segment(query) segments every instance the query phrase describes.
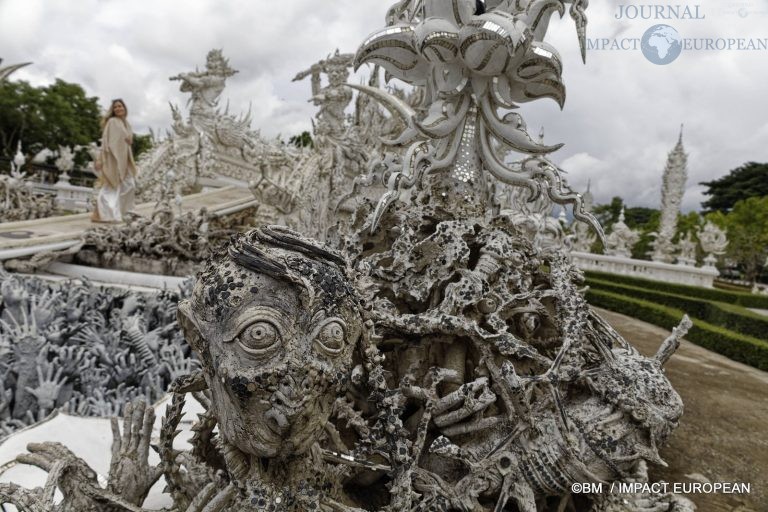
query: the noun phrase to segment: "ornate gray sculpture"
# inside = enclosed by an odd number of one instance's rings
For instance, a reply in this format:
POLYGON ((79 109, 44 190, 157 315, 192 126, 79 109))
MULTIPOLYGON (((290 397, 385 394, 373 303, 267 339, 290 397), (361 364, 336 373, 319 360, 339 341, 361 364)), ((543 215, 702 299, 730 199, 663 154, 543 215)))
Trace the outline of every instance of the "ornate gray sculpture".
MULTIPOLYGON (((502 182, 530 188, 535 197, 544 192, 557 204, 574 204, 574 217, 590 223, 602 237, 602 229, 592 216, 584 212, 580 196, 572 192, 562 180, 561 172, 543 156, 561 147, 537 144, 528 134, 522 117, 515 112, 499 113, 516 107, 516 103, 548 97, 563 105, 565 92, 561 79, 561 64, 557 51, 542 40, 552 13, 564 8, 562 2, 534 2, 512 6, 505 2, 493 2, 476 13, 476 3, 458 0, 450 2, 425 1, 409 20, 396 23, 370 36, 358 51, 355 64, 372 63, 380 65, 392 76, 411 84, 426 87, 427 116, 421 118, 406 104, 378 90, 361 86, 355 87, 380 99, 394 113, 398 113, 409 128, 394 142, 409 146, 401 169, 390 169, 389 190, 376 208, 374 228, 387 208, 406 190, 429 181, 435 182, 435 194, 451 209, 461 207, 469 215, 483 214, 487 204, 486 172, 502 182), (494 143, 500 143, 529 156, 510 165, 500 161, 494 149, 494 143)), ((571 8, 583 44, 584 2, 577 0, 571 8)), ((410 12, 411 2, 402 2, 400 12, 410 12)))
MULTIPOLYGON (((591 252, 593 246, 596 240, 595 236, 584 223, 574 222, 571 226, 571 246, 574 251, 587 253, 591 252)), ((591 186, 591 180, 583 196, 584 210, 591 213, 594 200, 590 190, 591 186)))
POLYGON ((220 242, 236 230, 237 220, 233 218, 225 220, 226 227, 219 221, 215 223, 209 216, 206 208, 181 214, 176 212, 167 197, 157 203, 151 217, 133 216, 123 225, 93 227, 86 231, 76 257, 78 261, 101 268, 117 268, 125 270, 163 275, 191 275, 195 273, 197 265, 209 256, 213 245, 220 242))
MULTIPOLYGON (((357 86, 401 113, 412 143, 401 160, 397 151, 380 160, 373 172, 392 172, 387 193, 377 208, 362 200, 339 241, 354 271, 341 255, 287 229, 272 227, 249 232, 215 254, 200 276, 190 301, 179 306, 179 322, 204 366, 200 372, 180 377, 171 388, 176 394, 164 422, 158 451, 175 510, 188 512, 321 510, 337 512, 384 511, 518 511, 611 510, 611 498, 570 495, 570 483, 646 479, 645 462, 661 463, 658 450, 679 422, 683 403, 662 372, 690 324, 686 317, 653 357, 643 357, 586 304, 580 289, 584 279, 558 244, 537 246, 513 212, 493 213, 485 170, 509 183, 547 196, 550 201, 574 205, 576 217, 595 223, 583 210, 580 197, 566 189, 557 169, 540 156, 527 157, 511 170, 496 160, 492 137, 530 154, 541 155, 553 150, 530 140, 519 117, 498 114, 499 103, 550 95, 563 99, 556 53, 541 42, 551 13, 565 9, 562 2, 402 1, 389 10, 390 27, 365 41, 357 60, 375 60, 392 74, 412 82, 425 81, 423 104, 428 119, 419 119, 403 103, 372 88, 357 86), (207 410, 193 427, 192 453, 177 453, 173 445, 186 393, 194 393, 207 410)), ((88 490, 91 501, 77 501, 82 510, 103 510, 139 492, 88 490)), ((638 509, 650 502, 658 512, 678 511, 683 501, 675 496, 628 497, 638 509)), ((585 1, 571 7, 583 43, 585 1)), ((34 495, 0 485, 0 491, 18 503, 34 495)), ((86 476, 74 476, 78 489, 90 489, 86 476)))
MULTIPOLYGON (((355 499, 340 485, 351 468, 377 469, 382 466, 355 460, 343 443, 358 434, 344 429, 345 424, 367 431, 362 415, 344 396, 346 391, 366 385, 361 379, 363 368, 375 368, 374 351, 364 335, 364 313, 341 257, 286 229, 267 228, 238 237, 231 246, 215 255, 198 280, 190 301, 180 304, 179 317, 184 332, 202 360, 203 371, 178 378, 172 389, 178 393, 193 392, 208 409, 194 427, 193 453, 180 453, 172 447, 183 404, 183 394, 176 395, 163 424, 160 451, 163 469, 175 509, 190 512, 231 510, 325 510, 354 511, 355 499), (220 439, 213 432, 218 427, 220 439)), ((149 442, 151 418, 143 406, 134 405, 126 413, 127 430, 133 430, 131 464, 121 475, 110 473, 107 489, 96 488, 93 471, 59 445, 29 445, 30 455, 19 456, 18 462, 31 463, 50 472, 49 486, 61 488, 65 499, 56 511, 138 511, 156 474, 146 463, 147 449, 135 449, 149 442), (66 473, 56 470, 61 466, 79 469, 66 473), (129 487, 130 476, 141 477, 129 487)), ((49 492, 26 491, 12 485, 0 484, 0 502, 6 500, 33 512, 47 510, 49 492)), ((116 434, 112 469, 123 464, 120 436, 116 434)))
POLYGON ((678 217, 687 179, 687 155, 684 150, 682 138, 682 126, 679 139, 673 150, 669 153, 663 176, 663 181, 661 203, 661 216, 660 227, 655 239, 652 243, 653 249, 651 256, 654 261, 672 263, 675 258, 675 246, 673 242, 676 232, 678 217))
POLYGON ((297 163, 295 172, 301 179, 296 195, 304 200, 298 202, 294 217, 285 219, 289 225, 306 234, 322 241, 326 240, 329 229, 334 228, 339 219, 339 212, 336 208, 338 200, 352 189, 354 180, 361 175, 367 164, 370 148, 363 147, 358 126, 347 122, 345 110, 354 95, 346 83, 354 56, 350 54, 340 54, 338 49, 333 55, 313 65, 307 70, 297 74, 293 81, 312 75, 312 101, 320 107, 315 119, 313 148, 297 163), (328 77, 329 84, 321 89, 321 76, 324 72, 328 77))
POLYGON ((140 170, 138 178, 138 190, 143 200, 158 200, 169 170, 174 172, 174 189, 183 194, 191 193, 200 189, 199 180, 203 178, 215 179, 221 176, 240 182, 243 187, 258 179, 264 164, 282 172, 297 156, 293 149, 276 141, 265 141, 258 132, 250 130, 250 113, 236 117, 229 114, 228 106, 223 112, 219 105, 219 99, 225 87, 227 79, 238 71, 232 69, 220 50, 212 50, 208 53, 205 70, 178 74, 170 79, 181 81, 181 91, 191 93, 189 118, 185 121, 177 107, 171 105, 173 120, 173 130, 164 141, 157 141, 152 150, 142 155, 137 164, 140 170))
POLYGON ((346 119, 345 110, 352 100, 353 93, 345 86, 350 73, 348 69, 352 66, 354 55, 350 54, 340 54, 338 48, 333 55, 315 64, 305 71, 298 73, 292 81, 299 81, 311 75, 312 93, 311 101, 320 108, 316 117, 317 121, 315 125, 315 137, 322 137, 326 136, 341 137, 345 131, 346 119), (321 89, 321 74, 327 75, 329 82, 327 87, 321 89))
POLYGON ((206 60, 206 69, 202 72, 197 71, 186 73, 180 73, 170 79, 182 81, 180 91, 191 93, 190 104, 190 121, 198 131, 208 131, 215 128, 217 117, 218 101, 225 87, 226 79, 238 72, 230 67, 228 60, 224 58, 221 50, 216 49, 209 51, 206 60))
POLYGON ((391 402, 397 418, 390 433, 391 445, 403 447, 390 456, 391 510, 502 510, 513 501, 524 512, 589 507, 567 493, 571 482, 625 479, 638 473, 643 461, 659 462, 657 447, 676 425, 683 405, 660 369, 686 330, 686 322, 665 343, 655 359, 640 356, 587 306, 578 288, 582 278, 558 245, 536 245, 513 213, 494 216, 487 203, 484 170, 510 184, 547 194, 552 202, 573 203, 576 217, 593 222, 578 196, 566 192, 558 171, 539 156, 522 160, 512 170, 500 168, 494 139, 524 152, 543 154, 553 150, 530 140, 518 115, 498 113, 501 99, 520 100, 550 95, 560 98, 559 67, 553 49, 539 45, 551 13, 564 6, 557 2, 489 2, 484 5, 459 0, 451 2, 400 2, 390 12, 394 24, 367 39, 358 53, 358 61, 375 61, 397 78, 426 85, 424 119, 384 93, 358 86, 400 113, 410 127, 398 141, 414 140, 403 160, 402 170, 392 169, 388 192, 373 212, 362 206, 353 222, 355 235, 344 246, 370 277, 366 298, 394 393, 391 402), (611 453, 599 447, 612 445, 611 453))

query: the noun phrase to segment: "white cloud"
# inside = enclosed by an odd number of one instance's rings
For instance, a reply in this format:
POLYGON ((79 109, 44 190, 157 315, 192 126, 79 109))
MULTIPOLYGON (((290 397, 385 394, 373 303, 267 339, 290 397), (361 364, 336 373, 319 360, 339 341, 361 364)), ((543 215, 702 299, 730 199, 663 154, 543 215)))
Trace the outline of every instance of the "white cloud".
MULTIPOLYGON (((57 77, 84 85, 89 93, 100 97, 104 106, 113 97, 124 97, 131 110, 131 120, 138 130, 165 130, 171 123, 168 101, 184 106, 186 98, 167 77, 203 65, 209 48, 221 48, 239 73, 230 79, 225 95, 233 112, 246 111, 251 102, 253 125, 269 136, 287 136, 308 128, 315 109, 308 101, 309 82, 291 83, 293 75, 337 48, 352 52, 367 35, 381 26, 389 2, 377 0, 336 0, 332 1, 200 0, 0 0, 0 56, 8 63, 31 60, 35 63, 13 76, 39 84, 51 82, 57 77)), ((568 179, 575 189, 584 189, 589 178, 598 203, 620 194, 631 205, 657 206, 665 157, 676 141, 680 123, 685 123, 685 145, 690 154, 688 188, 683 209, 697 208, 702 196, 698 182, 713 179, 748 161, 768 161, 768 104, 763 85, 768 82, 768 51, 684 51, 677 61, 665 67, 649 63, 639 51, 589 51, 586 66, 581 63, 573 21, 567 16, 553 20, 547 39, 561 52, 568 98, 562 113, 552 101, 526 105, 522 109, 532 133, 545 126, 547 142, 565 142, 565 146, 553 158, 569 172, 568 179)), ((768 16, 759 13, 743 18, 704 3, 705 21, 665 21, 686 37, 768 37, 768 16)), ((638 37, 657 20, 615 20, 615 7, 606 1, 589 5, 588 37, 638 37)))

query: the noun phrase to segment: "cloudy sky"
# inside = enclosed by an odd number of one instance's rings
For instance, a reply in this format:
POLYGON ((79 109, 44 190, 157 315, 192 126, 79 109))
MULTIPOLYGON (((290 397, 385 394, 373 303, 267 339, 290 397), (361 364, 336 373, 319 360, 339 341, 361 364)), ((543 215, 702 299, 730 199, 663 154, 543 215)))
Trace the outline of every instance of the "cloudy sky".
MULTIPOLYGON (((204 66, 206 52, 220 47, 240 73, 231 78, 223 99, 229 100, 231 112, 247 111, 251 104, 253 124, 268 136, 289 136, 309 128, 314 109, 308 102, 309 82, 291 83, 291 77, 337 48, 350 53, 371 32, 380 27, 390 1, 370 0, 131 0, 0 0, 0 57, 8 64, 24 61, 35 62, 13 76, 39 85, 52 82, 55 77, 81 84, 105 106, 110 98, 123 97, 129 106, 131 121, 138 132, 165 131, 171 123, 168 101, 184 106, 185 99, 169 76, 204 66)), ((676 61, 663 67, 649 62, 640 51, 588 51, 586 66, 581 63, 574 25, 568 17, 552 22, 547 40, 561 51, 568 97, 563 111, 548 99, 522 109, 529 127, 535 134, 544 125, 547 143, 564 142, 553 159, 568 171, 572 187, 584 190, 589 179, 598 203, 620 194, 632 206, 658 206, 661 175, 668 151, 675 145, 681 123, 685 123, 684 142, 689 155, 689 181, 683 209, 697 209, 703 196, 698 182, 715 178, 748 161, 768 161, 768 51, 684 51, 676 61)), ((639 39, 648 28, 657 23, 671 24, 684 38, 725 38, 768 39, 768 0, 699 0, 701 20, 615 19, 620 7, 632 4, 593 0, 588 10, 590 38, 639 39)), ((674 5, 697 6, 676 0, 674 5)))

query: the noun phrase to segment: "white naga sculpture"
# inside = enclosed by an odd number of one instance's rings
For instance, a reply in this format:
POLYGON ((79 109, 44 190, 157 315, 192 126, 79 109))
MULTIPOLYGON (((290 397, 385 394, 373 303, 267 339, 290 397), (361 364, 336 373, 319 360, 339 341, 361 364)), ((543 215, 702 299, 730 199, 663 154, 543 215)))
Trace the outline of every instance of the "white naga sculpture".
POLYGON ((609 255, 631 258, 632 248, 639 240, 640 236, 638 232, 629 228, 625 223, 625 215, 623 206, 618 220, 612 227, 611 233, 606 238, 606 247, 605 252, 609 255))
POLYGON ((687 178, 687 155, 684 150, 682 136, 682 126, 679 139, 673 150, 669 153, 663 176, 663 180, 661 204, 661 214, 660 227, 655 239, 652 243, 653 251, 651 257, 653 261, 672 263, 675 258, 675 246, 673 242, 676 232, 678 218, 687 178))
POLYGON ((699 230, 697 234, 701 247, 706 256, 704 259, 705 266, 710 267, 714 267, 717 260, 717 256, 724 254, 728 246, 727 233, 710 221, 706 221, 704 227, 699 230))

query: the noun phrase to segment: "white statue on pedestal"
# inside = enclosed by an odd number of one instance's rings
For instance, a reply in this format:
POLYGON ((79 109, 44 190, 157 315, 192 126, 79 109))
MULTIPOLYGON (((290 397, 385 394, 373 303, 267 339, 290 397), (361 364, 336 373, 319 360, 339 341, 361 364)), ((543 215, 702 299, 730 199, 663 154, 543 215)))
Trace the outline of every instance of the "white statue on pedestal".
POLYGON ((65 146, 59 146, 58 153, 58 157, 55 162, 55 166, 62 172, 57 183, 69 183, 70 177, 68 173, 74 169, 75 165, 74 159, 75 155, 71 147, 65 146))
POLYGON ((698 233, 698 237, 702 249, 707 255, 704 260, 705 267, 714 267, 717 260, 717 256, 724 254, 729 242, 725 231, 718 227, 710 221, 707 221, 702 229, 698 233))
POLYGON ((22 151, 22 144, 20 139, 17 144, 17 151, 14 156, 13 163, 18 170, 26 163, 26 158, 22 151))
POLYGON ((635 230, 630 229, 625 223, 625 217, 624 208, 622 208, 618 221, 613 225, 611 233, 606 238, 606 254, 616 256, 631 258, 632 248, 638 241, 640 237, 639 233, 635 230))
POLYGON ((181 73, 171 78, 171 80, 181 80, 180 91, 191 93, 190 104, 190 118, 193 124, 199 121, 205 124, 215 121, 217 114, 218 100, 226 85, 226 79, 239 71, 230 68, 228 60, 224 58, 221 50, 215 49, 208 53, 206 63, 206 70, 202 72, 197 71, 186 73, 181 73))
POLYGON ((681 265, 696 266, 696 255, 697 243, 692 237, 692 233, 688 232, 685 237, 678 242, 677 247, 679 251, 679 254, 677 258, 677 263, 681 265))

